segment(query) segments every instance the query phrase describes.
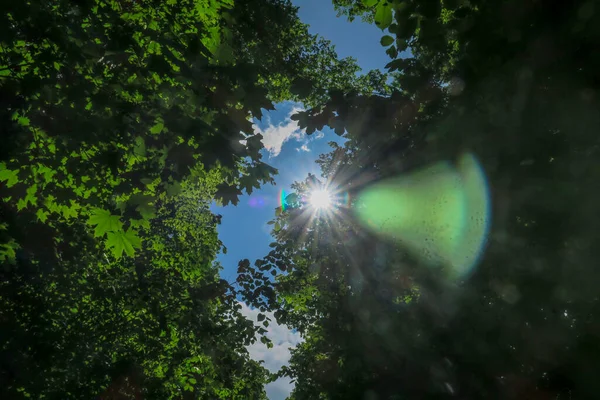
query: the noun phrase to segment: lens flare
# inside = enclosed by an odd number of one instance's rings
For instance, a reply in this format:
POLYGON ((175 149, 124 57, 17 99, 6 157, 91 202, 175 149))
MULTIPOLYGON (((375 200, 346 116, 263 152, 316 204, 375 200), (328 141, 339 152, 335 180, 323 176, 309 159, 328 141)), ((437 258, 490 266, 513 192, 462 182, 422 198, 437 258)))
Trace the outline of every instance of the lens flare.
POLYGON ((248 200, 248 204, 250 207, 257 208, 261 208, 265 206, 268 200, 261 196, 253 196, 248 200))
POLYGON ((463 278, 470 272, 480 257, 489 231, 490 213, 490 202, 485 174, 474 156, 470 154, 464 154, 455 166, 444 162, 414 173, 376 183, 359 194, 355 212, 360 222, 375 233, 404 243, 408 250, 428 263, 437 265, 442 264, 448 266, 450 275, 456 278, 463 278))
POLYGON ((336 194, 333 201, 337 206, 347 208, 350 206, 350 197, 348 192, 347 191, 345 192, 340 192, 336 194))
POLYGON ((282 189, 280 193, 280 205, 282 209, 282 211, 285 211, 287 209, 287 205, 286 200, 285 200, 287 196, 286 192, 282 189))

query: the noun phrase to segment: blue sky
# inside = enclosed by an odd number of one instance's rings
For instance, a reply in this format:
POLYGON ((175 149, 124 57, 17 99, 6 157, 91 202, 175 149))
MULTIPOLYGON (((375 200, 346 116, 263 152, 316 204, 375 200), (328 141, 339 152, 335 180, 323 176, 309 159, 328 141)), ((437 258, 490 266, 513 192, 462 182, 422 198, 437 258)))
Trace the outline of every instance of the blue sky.
MULTIPOLYGON (((268 245, 272 242, 268 221, 274 217, 274 209, 279 206, 279 194, 282 189, 288 191, 291 183, 305 178, 309 172, 319 174, 318 166, 315 161, 321 153, 329 153, 328 141, 342 142, 341 138, 327 128, 310 136, 306 135, 289 117, 299 105, 287 102, 276 105, 276 110, 265 114, 262 121, 255 121, 255 130, 263 134, 263 160, 279 170, 279 175, 275 176, 276 185, 267 185, 249 195, 242 196, 237 206, 212 207, 213 211, 223 216, 219 231, 220 238, 228 249, 227 254, 222 254, 217 258, 223 267, 222 277, 230 282, 235 280, 238 261, 247 257, 251 262, 266 255, 270 249, 268 245)), ((379 43, 383 32, 374 26, 357 20, 351 23, 344 18, 337 18, 330 0, 292 0, 299 8, 300 20, 310 25, 309 31, 331 41, 340 57, 354 57, 365 72, 376 68, 383 69, 390 60, 379 43)), ((274 348, 268 349, 259 342, 249 348, 251 356, 255 359, 265 361, 265 366, 274 372, 289 361, 289 349, 302 340, 299 335, 282 326, 271 324, 267 335, 274 341, 274 348)), ((293 387, 288 380, 281 379, 268 385, 266 389, 270 400, 284 400, 293 387)), ((255 321, 257 312, 243 305, 244 314, 255 321)))
MULTIPOLYGON (((292 181, 304 179, 309 172, 314 173, 319 172, 318 167, 314 162, 321 153, 329 152, 328 141, 340 141, 339 137, 328 128, 309 136, 299 130, 294 122, 289 119, 290 111, 297 106, 292 103, 276 104, 276 110, 265 114, 262 121, 256 121, 257 128, 265 137, 265 148, 271 146, 271 151, 263 150, 263 160, 279 170, 279 175, 275 177, 276 185, 268 185, 248 196, 243 196, 237 206, 213 207, 213 210, 224 216, 219 231, 220 237, 229 251, 218 258, 224 268, 222 275, 224 279, 231 281, 235 280, 238 261, 245 258, 252 260, 262 257, 268 253, 271 240, 270 229, 266 224, 274 215, 274 208, 278 207, 278 196, 281 189, 288 190, 292 181)), ((382 69, 390 60, 379 43, 382 34, 381 30, 372 25, 363 23, 357 20, 351 23, 344 18, 337 18, 331 2, 327 0, 294 0, 294 4, 299 7, 299 15, 302 21, 308 24, 311 33, 318 34, 331 41, 340 57, 354 57, 365 72, 377 68, 382 69)))
POLYGON ((301 106, 290 102, 277 104, 277 109, 265 114, 261 121, 255 121, 255 131, 263 134, 263 161, 278 169, 279 173, 275 178, 276 185, 266 185, 250 194, 242 196, 237 206, 213 207, 213 211, 219 213, 223 216, 219 231, 220 238, 227 248, 227 254, 221 254, 218 259, 223 266, 222 277, 230 282, 234 281, 237 275, 237 264, 240 259, 247 258, 253 261, 266 255, 270 249, 268 245, 272 242, 270 233, 271 227, 266 223, 274 217, 274 209, 279 206, 279 195, 282 189, 289 192, 291 183, 305 178, 309 172, 319 175, 318 165, 314 162, 319 154, 329 151, 328 142, 333 141, 341 142, 343 139, 328 129, 309 136, 299 129, 297 123, 288 118, 301 106))

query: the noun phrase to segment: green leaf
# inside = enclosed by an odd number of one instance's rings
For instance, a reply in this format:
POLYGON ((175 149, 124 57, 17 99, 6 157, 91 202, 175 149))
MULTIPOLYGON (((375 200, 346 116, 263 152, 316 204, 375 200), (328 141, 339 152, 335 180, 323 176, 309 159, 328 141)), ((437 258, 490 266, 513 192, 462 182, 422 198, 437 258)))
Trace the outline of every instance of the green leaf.
POLYGON ((138 156, 143 157, 147 156, 146 155, 146 149, 145 142, 143 138, 138 136, 135 140, 135 144, 133 148, 133 153, 138 156))
POLYGON ((394 42, 394 38, 388 35, 386 35, 382 37, 380 41, 381 45, 385 47, 389 46, 394 42))
POLYGON ((150 229, 151 226, 149 221, 146 219, 133 219, 128 222, 130 222, 130 226, 134 228, 139 228, 150 229))
POLYGON ((392 8, 390 4, 386 1, 387 2, 380 3, 377 7, 375 18, 375 24, 382 30, 387 28, 392 22, 393 15, 392 12, 392 8))
POLYGON ((38 163, 38 168, 37 172, 40 176, 44 176, 43 177, 46 182, 51 182, 53 177, 56 173, 57 172, 53 170, 46 166, 39 164, 38 163))
POLYGON ((387 53, 389 57, 393 59, 397 58, 398 54, 398 49, 394 46, 390 46, 386 51, 386 55, 387 53))
POLYGON ((9 170, 4 163, 0 163, 0 182, 6 181, 6 186, 9 188, 15 185, 15 184, 19 182, 18 175, 18 170, 9 170))
POLYGON ((126 232, 121 231, 115 232, 108 232, 107 237, 106 247, 112 251, 114 257, 118 258, 122 257, 123 252, 129 256, 134 256, 135 250, 141 248, 141 240, 133 230, 130 229, 126 232))
POLYGON ((71 199, 71 206, 63 206, 61 211, 63 216, 67 219, 76 218, 78 215, 78 210, 82 207, 71 199))
POLYGON ((398 51, 402 51, 406 50, 408 46, 408 42, 405 40, 401 39, 397 39, 396 44, 397 42, 397 47, 398 51))
POLYGON ((106 233, 120 231, 122 230, 122 223, 118 215, 113 215, 108 211, 101 209, 97 208, 92 211, 92 213, 87 222, 87 224, 91 226, 95 226, 95 230, 94 237, 102 237, 106 233))
POLYGON ((171 197, 174 196, 178 195, 182 190, 181 184, 178 182, 174 182, 174 183, 166 185, 166 189, 167 195, 171 197))
POLYGON ((159 121, 150 129, 150 133, 155 135, 161 133, 164 128, 164 123, 163 121, 159 121))
POLYGON ((37 205, 37 195, 36 197, 37 190, 37 186, 38 185, 34 184, 27 189, 26 192, 25 202, 28 204, 37 205))
POLYGON ((389 70, 389 72, 393 72, 393 71, 401 69, 406 68, 408 64, 406 60, 404 59, 397 59, 393 61, 392 61, 385 66, 385 68, 389 70))
POLYGON ((13 264, 16 262, 16 250, 21 247, 13 240, 8 243, 4 244, 0 244, 0 261, 7 261, 13 264))
POLYGON ((379 1, 380 0, 362 0, 363 4, 368 7, 372 7, 376 5, 379 1))
POLYGON ((136 209, 144 219, 148 220, 154 218, 156 214, 154 204, 153 206, 154 197, 149 195, 145 195, 139 193, 132 196, 129 200, 130 204, 136 205, 136 209))
POLYGON ((265 314, 261 313, 260 312, 257 316, 257 321, 260 322, 264 320, 265 320, 266 316, 265 314))
POLYGON ((39 221, 43 223, 45 223, 48 217, 47 218, 47 213, 42 209, 41 208, 37 210, 36 215, 39 221))
POLYGON ((30 121, 29 118, 25 117, 19 117, 18 120, 17 119, 19 125, 24 126, 28 126, 30 125, 30 121))
POLYGON ((19 199, 17 203, 17 210, 20 211, 27 207, 27 202, 26 200, 22 198, 23 199, 19 199))
POLYGON ((155 54, 160 55, 161 53, 161 47, 159 43, 154 41, 151 41, 148 47, 148 52, 151 54, 155 54))

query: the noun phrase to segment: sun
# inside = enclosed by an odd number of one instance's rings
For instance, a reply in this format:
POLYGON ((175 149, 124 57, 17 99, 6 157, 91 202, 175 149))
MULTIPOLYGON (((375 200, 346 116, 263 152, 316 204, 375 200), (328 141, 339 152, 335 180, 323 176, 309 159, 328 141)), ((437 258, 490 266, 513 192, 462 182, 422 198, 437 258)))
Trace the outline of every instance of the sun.
POLYGON ((311 192, 310 199, 309 199, 311 206, 317 209, 326 210, 331 208, 333 204, 331 194, 327 190, 319 189, 320 190, 315 190, 311 192))

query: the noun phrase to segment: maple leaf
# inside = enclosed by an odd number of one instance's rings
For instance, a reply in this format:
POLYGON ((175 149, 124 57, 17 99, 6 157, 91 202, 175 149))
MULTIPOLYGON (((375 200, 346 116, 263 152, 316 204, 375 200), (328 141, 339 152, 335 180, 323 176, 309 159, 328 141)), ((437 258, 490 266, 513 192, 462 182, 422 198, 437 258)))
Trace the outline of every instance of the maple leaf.
POLYGON ((9 188, 15 185, 19 181, 18 176, 18 170, 9 170, 4 163, 0 163, 0 182, 6 181, 6 186, 9 188))
POLYGON ((116 258, 121 258, 124 251, 128 256, 133 256, 136 248, 141 248, 141 240, 134 231, 130 229, 126 232, 122 231, 112 232, 108 232, 106 247, 111 250, 113 254, 116 258))
POLYGON ((111 232, 122 231, 122 223, 117 215, 113 215, 108 211, 101 209, 97 208, 92 211, 92 213, 87 222, 88 225, 93 226, 95 225, 94 237, 100 237, 107 233, 111 232))
POLYGON ((37 210, 36 215, 39 221, 43 223, 47 220, 48 217, 46 212, 42 209, 41 208, 37 210))

